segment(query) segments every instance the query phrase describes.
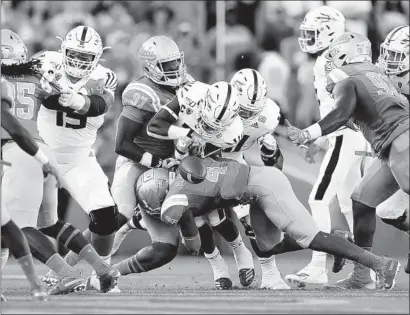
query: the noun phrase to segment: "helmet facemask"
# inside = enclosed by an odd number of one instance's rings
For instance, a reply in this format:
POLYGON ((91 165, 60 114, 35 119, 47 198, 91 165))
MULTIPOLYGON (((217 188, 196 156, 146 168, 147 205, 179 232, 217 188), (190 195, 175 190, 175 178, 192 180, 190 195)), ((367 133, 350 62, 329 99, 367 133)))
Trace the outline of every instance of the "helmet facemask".
POLYGON ((315 53, 319 51, 320 50, 317 46, 321 46, 318 36, 319 31, 317 29, 313 28, 309 28, 303 27, 301 26, 299 30, 300 30, 300 37, 298 37, 299 44, 302 51, 304 52, 311 53, 315 53))
POLYGON ((63 50, 64 60, 64 64, 65 70, 70 76, 78 78, 82 78, 90 75, 91 73, 96 67, 101 55, 99 56, 96 54, 82 51, 71 48, 66 48, 63 50))
POLYGON ((395 50, 389 47, 383 43, 380 48, 380 56, 378 60, 379 64, 388 75, 396 75, 409 70, 409 52, 395 50))

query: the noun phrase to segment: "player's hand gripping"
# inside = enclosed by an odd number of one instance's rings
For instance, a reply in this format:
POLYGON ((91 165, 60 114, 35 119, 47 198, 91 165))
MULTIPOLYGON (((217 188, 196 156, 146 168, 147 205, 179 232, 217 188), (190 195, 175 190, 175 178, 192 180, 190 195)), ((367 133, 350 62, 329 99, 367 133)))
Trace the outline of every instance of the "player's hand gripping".
POLYGON ((304 130, 302 130, 296 127, 291 125, 289 121, 285 118, 285 125, 287 128, 287 133, 288 137, 292 142, 293 143, 299 146, 305 144, 312 139, 308 131, 304 130))
POLYGON ((56 177, 57 181, 57 186, 58 184, 59 173, 58 171, 57 164, 51 161, 48 161, 48 162, 42 165, 43 171, 43 172, 45 176, 46 177, 50 175, 52 175, 56 177))
POLYGON ((167 169, 171 169, 178 166, 180 162, 180 161, 174 158, 168 158, 161 161, 161 167, 167 169))
POLYGON ((85 104, 85 100, 83 96, 69 88, 65 88, 60 91, 59 103, 61 106, 73 108, 73 109, 77 110, 81 109, 84 105, 85 104))

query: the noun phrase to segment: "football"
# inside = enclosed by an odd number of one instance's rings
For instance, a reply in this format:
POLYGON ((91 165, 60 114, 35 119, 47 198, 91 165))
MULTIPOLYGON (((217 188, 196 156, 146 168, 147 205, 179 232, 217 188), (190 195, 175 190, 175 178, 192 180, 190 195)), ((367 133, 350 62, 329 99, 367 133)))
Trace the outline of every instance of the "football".
POLYGON ((199 157, 193 156, 187 156, 186 158, 182 159, 179 165, 179 171, 181 175, 184 179, 190 183, 194 184, 198 184, 202 182, 206 177, 207 171, 206 167, 203 162, 199 157))

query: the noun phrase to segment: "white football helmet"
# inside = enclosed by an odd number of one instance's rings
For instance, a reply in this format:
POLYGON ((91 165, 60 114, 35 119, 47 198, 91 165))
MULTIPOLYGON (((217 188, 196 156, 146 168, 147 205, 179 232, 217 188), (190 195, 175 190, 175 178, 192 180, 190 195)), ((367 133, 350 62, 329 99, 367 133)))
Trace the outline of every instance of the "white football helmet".
POLYGON ((239 113, 238 113, 242 120, 245 126, 250 125, 258 118, 265 105, 267 93, 267 86, 266 82, 260 73, 253 69, 242 69, 234 74, 230 82, 238 91, 239 113))
POLYGON ((302 23, 299 28, 300 32, 300 36, 298 39, 301 50, 308 53, 313 54, 325 49, 337 38, 345 32, 345 18, 341 12, 334 8, 326 6, 322 6, 311 10, 307 13, 302 23))
POLYGON ((237 89, 227 82, 221 81, 211 85, 206 94, 203 100, 199 101, 199 110, 198 127, 200 131, 209 136, 215 135, 225 130, 231 125, 238 114, 239 109, 238 94, 237 89))
POLYGON ((143 73, 150 79, 157 84, 177 87, 186 82, 186 66, 184 62, 184 54, 173 40, 165 36, 154 36, 145 41, 141 46, 138 53, 138 59, 142 68, 143 73))
POLYGON ((369 40, 366 36, 356 33, 350 32, 346 32, 334 41, 330 46, 325 56, 327 60, 325 67, 326 74, 332 70, 339 67, 349 64, 353 63, 372 62, 372 55, 371 44, 369 40))
POLYGON ((67 74, 73 77, 82 78, 89 76, 96 67, 104 50, 109 47, 103 47, 102 41, 100 36, 92 27, 86 26, 79 26, 69 31, 64 40, 58 37, 62 42, 61 48, 64 58, 64 67, 67 74))
POLYGON ((8 29, 3 29, 5 30, 1 30, 1 63, 9 65, 12 64, 18 64, 23 63, 27 61, 28 50, 20 36, 14 32, 8 29))

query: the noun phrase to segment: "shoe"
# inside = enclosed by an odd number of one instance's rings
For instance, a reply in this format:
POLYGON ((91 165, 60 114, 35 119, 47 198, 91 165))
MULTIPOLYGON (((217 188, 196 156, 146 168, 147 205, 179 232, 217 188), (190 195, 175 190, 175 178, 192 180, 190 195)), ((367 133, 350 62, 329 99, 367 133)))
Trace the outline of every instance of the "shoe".
POLYGON ((49 295, 45 289, 38 289, 40 290, 35 290, 31 292, 32 298, 35 301, 47 302, 48 298, 49 295))
POLYGON ((272 277, 266 278, 268 277, 262 277, 262 281, 260 287, 261 289, 278 290, 289 290, 291 289, 281 277, 280 276, 278 277, 272 277))
POLYGON ((306 287, 309 284, 313 284, 315 285, 328 283, 328 279, 327 270, 322 268, 314 267, 310 264, 295 274, 290 274, 285 276, 285 280, 290 284, 296 284, 300 288, 306 287))
POLYGON ((47 289, 49 289, 55 286, 59 282, 59 278, 57 274, 52 270, 50 270, 50 271, 46 273, 42 279, 41 279, 42 281, 45 285, 47 289))
POLYGON ((119 279, 121 275, 119 271, 115 269, 111 269, 109 272, 99 277, 100 287, 100 291, 104 293, 106 293, 117 287, 118 291, 118 279, 119 279))
POLYGON ((48 291, 49 295, 60 295, 81 291, 85 289, 85 282, 83 278, 73 277, 67 277, 60 279, 58 283, 50 290, 48 291))
POLYGON ((386 258, 386 263, 382 269, 376 271, 376 274, 378 282, 377 287, 386 290, 390 290, 394 288, 396 282, 395 281, 397 274, 398 273, 400 268, 400 264, 398 260, 390 258, 386 258))
POLYGON ((345 279, 340 280, 335 283, 324 284, 326 289, 341 290, 375 290, 376 288, 376 283, 371 279, 366 279, 364 280, 359 277, 354 273, 350 273, 348 277, 345 279))
POLYGON ((215 280, 214 279, 214 284, 216 288, 216 289, 221 290, 230 290, 232 287, 232 281, 228 278, 219 278, 215 280))
POLYGON ((7 300, 5 296, 1 293, 1 302, 7 302, 7 300))
POLYGON ((235 247, 232 247, 238 271, 240 282, 243 287, 248 287, 254 282, 255 276, 254 263, 252 254, 242 241, 240 244, 235 247))
MULTIPOLYGON (((92 290, 96 290, 100 291, 100 282, 98 277, 97 276, 95 271, 93 271, 90 277, 87 278, 86 287, 86 289, 87 291, 92 290)), ((106 292, 107 293, 121 293, 121 291, 118 287, 118 285, 115 285, 113 288, 106 292)))
MULTIPOLYGON (((332 270, 333 273, 337 273, 341 271, 344 266, 346 262, 346 260, 347 259, 335 256, 334 257, 334 261, 333 265, 332 270)), ((335 232, 334 230, 334 234, 339 236, 345 239, 351 243, 355 242, 354 241, 352 232, 336 230, 335 232)))
POLYGON ((206 257, 210 264, 212 268, 214 280, 214 284, 216 288, 216 289, 223 290, 227 290, 232 288, 232 282, 230 278, 229 272, 229 268, 226 262, 219 252, 218 253, 218 254, 210 258, 206 257))

